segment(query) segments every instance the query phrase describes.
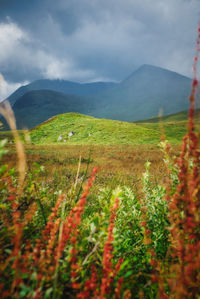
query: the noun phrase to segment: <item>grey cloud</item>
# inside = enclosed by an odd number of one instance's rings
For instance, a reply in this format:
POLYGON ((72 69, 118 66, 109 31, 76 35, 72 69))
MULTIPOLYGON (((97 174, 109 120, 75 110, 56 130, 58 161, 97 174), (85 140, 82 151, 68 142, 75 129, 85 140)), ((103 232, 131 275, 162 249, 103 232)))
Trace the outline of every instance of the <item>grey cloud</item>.
POLYGON ((191 66, 194 53, 195 42, 199 13, 199 0, 143 0, 56 0, 37 0, 33 1, 21 0, 14 0, 6 1, 0 0, 0 12, 1 24, 13 24, 21 31, 23 36, 18 40, 13 51, 8 50, 4 58, 0 51, 0 70, 6 80, 16 82, 29 81, 43 77, 56 77, 79 81, 93 81, 102 78, 117 80, 121 80, 142 64, 147 63, 165 67, 189 76, 192 75, 191 66))

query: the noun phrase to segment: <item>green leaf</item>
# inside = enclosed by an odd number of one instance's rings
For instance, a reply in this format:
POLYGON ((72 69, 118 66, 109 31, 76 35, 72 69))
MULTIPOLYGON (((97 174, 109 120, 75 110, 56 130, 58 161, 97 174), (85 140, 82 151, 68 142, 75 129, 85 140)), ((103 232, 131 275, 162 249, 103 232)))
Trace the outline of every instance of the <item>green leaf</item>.
POLYGON ((124 278, 130 277, 134 272, 132 271, 134 270, 130 270, 127 272, 126 273, 124 276, 124 278))
POLYGON ((122 270, 129 264, 129 260, 127 260, 129 259, 125 260, 122 264, 120 268, 120 270, 122 270))
POLYGON ((33 290, 32 289, 28 287, 23 284, 21 285, 20 286, 21 290, 19 296, 21 298, 25 297, 25 296, 29 294, 27 293, 31 293, 29 292, 33 290))
POLYGON ((45 293, 44 298, 46 299, 50 298, 50 294, 52 293, 53 289, 53 287, 51 287, 47 289, 45 293))

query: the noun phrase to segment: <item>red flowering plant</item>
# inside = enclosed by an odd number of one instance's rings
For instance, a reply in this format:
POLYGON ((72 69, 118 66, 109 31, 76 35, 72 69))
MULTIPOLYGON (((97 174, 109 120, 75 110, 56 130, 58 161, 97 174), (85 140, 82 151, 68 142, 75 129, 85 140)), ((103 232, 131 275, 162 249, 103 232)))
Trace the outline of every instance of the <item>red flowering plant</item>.
POLYGON ((189 98, 190 104, 188 126, 188 134, 184 137, 180 156, 178 160, 178 176, 179 182, 177 186, 176 191, 172 198, 168 193, 169 209, 170 231, 171 239, 170 237, 171 244, 169 248, 169 254, 172 259, 169 270, 168 278, 168 282, 170 289, 170 294, 179 298, 197 298, 200 293, 200 159, 199 132, 195 132, 195 123, 194 119, 195 107, 195 99, 197 92, 198 81, 197 78, 197 72, 198 54, 200 51, 200 26, 198 30, 197 49, 197 53, 194 59, 194 64, 193 68, 194 72, 194 76, 191 94, 189 98))
MULTIPOLYGON (((34 215, 37 207, 34 203, 28 210, 22 218, 20 210, 18 210, 19 204, 16 197, 16 188, 13 187, 9 177, 9 182, 8 187, 9 195, 8 200, 12 202, 12 223, 9 223, 9 226, 13 232, 11 235, 11 243, 13 247, 1 267, 1 278, 9 276, 9 280, 0 284, 2 297, 20 295, 21 297, 26 296, 41 298, 46 291, 50 294, 48 287, 50 283, 54 282, 54 288, 50 291, 56 294, 58 272, 59 268, 59 262, 62 257, 67 242, 71 243, 74 246, 76 242, 76 238, 79 232, 78 229, 81 223, 81 216, 84 210, 84 206, 86 202, 86 198, 93 183, 97 169, 94 169, 90 178, 84 188, 84 192, 78 202, 66 217, 64 217, 64 196, 60 195, 48 219, 48 221, 41 235, 36 241, 31 244, 27 239, 26 246, 23 245, 23 238, 24 228, 34 215), (13 273, 13 278, 10 277, 11 268, 13 273), (61 218, 61 211, 63 212, 61 218)), ((72 288, 74 288, 76 284, 72 282, 76 277, 76 252, 75 248, 72 248, 72 256, 70 261, 71 267, 72 288)))

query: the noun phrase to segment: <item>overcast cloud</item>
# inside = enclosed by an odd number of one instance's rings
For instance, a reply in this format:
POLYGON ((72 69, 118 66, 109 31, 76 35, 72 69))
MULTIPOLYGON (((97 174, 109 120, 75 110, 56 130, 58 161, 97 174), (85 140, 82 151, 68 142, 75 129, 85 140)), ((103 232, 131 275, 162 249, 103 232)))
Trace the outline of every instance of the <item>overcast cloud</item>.
POLYGON ((101 81, 119 81, 125 78, 138 67, 145 63, 160 66, 178 72, 187 76, 192 76, 192 62, 194 54, 197 24, 199 20, 200 0, 86 0, 36 0, 32 1, 24 0, 0 0, 0 97, 4 98, 20 85, 40 78, 63 79, 81 82, 101 81))

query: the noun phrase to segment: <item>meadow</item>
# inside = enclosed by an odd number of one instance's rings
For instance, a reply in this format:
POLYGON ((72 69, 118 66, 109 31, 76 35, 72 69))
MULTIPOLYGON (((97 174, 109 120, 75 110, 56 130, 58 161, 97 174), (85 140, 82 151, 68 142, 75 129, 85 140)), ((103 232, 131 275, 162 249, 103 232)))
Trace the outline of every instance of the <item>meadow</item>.
POLYGON ((43 145, 48 144, 84 145, 117 145, 115 146, 124 145, 155 145, 160 143, 162 132, 165 132, 166 139, 170 141, 173 144, 180 144, 181 140, 186 133, 187 129, 187 120, 180 121, 151 123, 131 123, 104 119, 100 119, 75 113, 67 113, 65 114, 57 115, 30 131, 30 137, 33 144, 43 145), (68 136, 69 132, 73 132, 73 136, 68 136), (60 136, 63 137, 61 141, 58 140, 60 136))
MULTIPOLYGON (((169 146, 167 140, 146 144, 135 139, 133 144, 94 144, 52 143, 40 144, 27 143, 28 137, 21 130, 15 146, 11 132, 1 132, 1 147, 2 165, 0 170, 1 176, 1 231, 0 236, 1 240, 1 277, 0 290, 2 298, 151 298, 196 298, 200 294, 199 285, 199 220, 198 216, 199 206, 199 146, 197 136, 199 132, 194 130, 194 121, 192 117, 189 121, 188 132, 182 146, 180 138, 175 144, 169 146), (26 172, 16 166, 22 158, 18 152, 18 143, 22 145, 26 154, 26 172), (187 206, 193 209, 193 214, 188 213, 187 206), (182 204, 183 198, 188 205, 182 204)), ((155 130, 159 131, 161 126, 153 124, 155 130)), ((140 125, 148 128, 148 123, 140 125)), ((176 130, 180 126, 177 122, 176 130)))

